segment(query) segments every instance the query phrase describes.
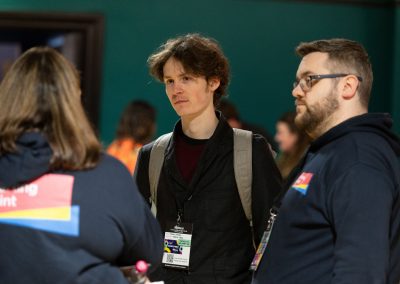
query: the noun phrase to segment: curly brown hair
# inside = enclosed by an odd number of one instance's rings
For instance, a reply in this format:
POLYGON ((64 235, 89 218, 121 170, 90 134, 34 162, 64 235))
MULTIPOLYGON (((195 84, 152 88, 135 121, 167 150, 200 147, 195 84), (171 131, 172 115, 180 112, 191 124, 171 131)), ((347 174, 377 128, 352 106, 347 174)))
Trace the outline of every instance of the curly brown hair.
POLYGON ((188 34, 176 38, 170 39, 165 43, 161 45, 159 49, 148 58, 148 63, 151 75, 161 82, 163 82, 163 69, 165 64, 171 57, 179 61, 182 65, 185 71, 196 76, 204 76, 207 81, 212 78, 217 78, 220 80, 220 84, 214 93, 214 106, 217 106, 222 96, 226 96, 226 90, 229 83, 229 78, 230 70, 228 61, 223 52, 220 46, 216 40, 202 36, 199 34, 188 34))

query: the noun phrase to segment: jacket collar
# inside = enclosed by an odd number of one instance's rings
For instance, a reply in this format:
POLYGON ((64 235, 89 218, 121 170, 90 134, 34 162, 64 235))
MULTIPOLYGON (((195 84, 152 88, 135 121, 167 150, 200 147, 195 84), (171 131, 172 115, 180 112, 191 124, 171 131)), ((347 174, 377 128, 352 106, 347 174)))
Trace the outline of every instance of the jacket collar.
POLYGON ((233 131, 221 113, 217 111, 216 114, 219 120, 218 124, 213 134, 208 141, 207 141, 203 152, 199 159, 196 171, 189 185, 187 185, 181 176, 175 159, 175 142, 182 128, 181 119, 175 125, 172 137, 167 147, 166 151, 164 164, 166 172, 170 175, 184 188, 188 186, 191 188, 192 188, 199 183, 207 170, 215 160, 215 158, 219 153, 232 150, 233 144, 233 139, 227 139, 227 137, 233 137, 233 131))
POLYGON ((353 117, 343 122, 332 128, 325 133, 310 144, 309 152, 315 152, 324 146, 341 137, 351 133, 360 132, 364 132, 373 133, 382 137, 386 139, 396 154, 400 156, 400 139, 390 130, 392 126, 393 122, 391 116, 386 113, 368 113, 353 117))

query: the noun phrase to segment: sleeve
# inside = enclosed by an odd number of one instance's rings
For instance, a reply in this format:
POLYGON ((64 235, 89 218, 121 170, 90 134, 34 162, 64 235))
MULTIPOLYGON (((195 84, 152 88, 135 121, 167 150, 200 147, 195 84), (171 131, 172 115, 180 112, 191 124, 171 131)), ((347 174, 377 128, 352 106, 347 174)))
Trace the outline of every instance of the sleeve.
POLYGON ((112 218, 117 224, 123 235, 124 247, 117 261, 118 265, 122 266, 134 264, 138 260, 144 260, 152 264, 152 268, 158 266, 161 262, 163 250, 163 238, 159 224, 152 214, 144 199, 139 192, 136 184, 128 170, 123 165, 118 162, 118 165, 113 165, 113 174, 112 181, 114 189, 110 191, 109 200, 112 200, 113 214, 112 218))
POLYGON ((263 232, 266 228, 267 221, 269 217, 269 211, 273 204, 274 199, 278 195, 282 188, 282 179, 271 152, 269 145, 263 137, 259 135, 254 135, 253 138, 252 169, 253 173, 252 190, 252 211, 254 236, 256 245, 258 245, 261 239, 263 232))
POLYGON ((138 155, 136 167, 134 173, 134 179, 136 182, 138 186, 139 191, 149 206, 150 208, 151 204, 150 200, 150 196, 149 169, 149 163, 150 155, 152 144, 148 144, 148 145, 143 146, 140 150, 138 155))
POLYGON ((332 283, 338 284, 343 283, 386 283, 389 268, 390 230, 391 209, 393 205, 394 184, 390 181, 389 177, 382 172, 365 165, 355 165, 333 184, 328 196, 328 213, 333 224, 335 240, 333 279, 332 283))
MULTIPOLYGON (((142 222, 141 230, 137 235, 134 242, 131 242, 129 246, 124 250, 124 255, 119 259, 123 262, 121 266, 129 264, 133 259, 138 260, 144 260, 151 264, 152 270, 158 266, 161 262, 163 251, 163 239, 160 227, 157 220, 155 219, 150 210, 144 203, 144 200, 140 197, 143 203, 142 206, 142 222)), ((141 228, 136 228, 139 230, 141 228)), ((129 230, 127 233, 129 234, 129 230)))

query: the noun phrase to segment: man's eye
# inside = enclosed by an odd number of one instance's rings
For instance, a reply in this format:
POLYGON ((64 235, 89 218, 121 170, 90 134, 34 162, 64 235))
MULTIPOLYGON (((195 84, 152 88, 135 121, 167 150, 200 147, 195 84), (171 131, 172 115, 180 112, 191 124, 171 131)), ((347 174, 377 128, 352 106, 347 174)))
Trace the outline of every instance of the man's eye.
POLYGON ((174 82, 173 81, 172 79, 169 79, 165 80, 165 82, 166 85, 170 85, 174 82))
POLYGON ((185 81, 189 81, 190 79, 190 77, 189 76, 186 76, 182 77, 182 80, 185 81))

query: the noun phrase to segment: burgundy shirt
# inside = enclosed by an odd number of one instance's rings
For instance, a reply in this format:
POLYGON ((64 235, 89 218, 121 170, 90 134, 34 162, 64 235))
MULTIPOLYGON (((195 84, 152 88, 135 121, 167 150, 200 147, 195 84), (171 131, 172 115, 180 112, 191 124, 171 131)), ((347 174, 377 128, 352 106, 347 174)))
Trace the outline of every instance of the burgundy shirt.
POLYGON ((209 139, 194 139, 189 137, 184 134, 182 130, 177 133, 175 149, 177 166, 184 180, 189 184, 197 167, 198 162, 208 140, 209 139))

